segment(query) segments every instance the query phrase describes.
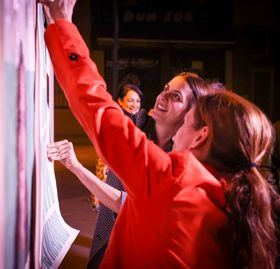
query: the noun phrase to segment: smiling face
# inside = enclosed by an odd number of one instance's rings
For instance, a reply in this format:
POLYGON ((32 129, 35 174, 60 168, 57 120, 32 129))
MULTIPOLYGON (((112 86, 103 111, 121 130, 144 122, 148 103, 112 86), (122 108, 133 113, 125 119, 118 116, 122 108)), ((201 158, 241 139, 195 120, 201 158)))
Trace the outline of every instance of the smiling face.
POLYGON ((137 113, 140 109, 141 105, 141 99, 139 95, 133 90, 129 90, 126 94, 122 99, 120 98, 117 100, 119 104, 123 109, 132 114, 133 114, 137 113))
POLYGON ((184 117, 189 105, 189 103, 192 97, 192 92, 190 88, 185 79, 181 76, 175 76, 170 82, 165 85, 164 89, 158 96, 155 103, 154 108, 151 113, 152 118, 156 121, 157 124, 163 125, 167 125, 171 128, 178 129, 184 121, 184 117))

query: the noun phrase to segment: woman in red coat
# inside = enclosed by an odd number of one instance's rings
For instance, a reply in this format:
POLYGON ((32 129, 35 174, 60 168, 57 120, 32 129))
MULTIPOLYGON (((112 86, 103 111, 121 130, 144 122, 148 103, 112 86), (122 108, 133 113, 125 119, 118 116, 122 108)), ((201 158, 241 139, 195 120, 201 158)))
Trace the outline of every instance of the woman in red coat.
POLYGON ((195 106, 185 116, 184 123, 173 139, 174 148, 172 153, 167 154, 152 142, 128 119, 106 91, 106 85, 89 56, 88 51, 75 26, 70 22, 74 1, 53 0, 50 5, 51 15, 55 22, 47 28, 45 37, 57 78, 67 98, 71 109, 90 138, 99 154, 122 181, 128 194, 126 202, 122 208, 113 230, 106 253, 100 268, 216 268, 274 268, 277 251, 276 230, 274 222, 274 200, 279 197, 259 172, 257 168, 272 142, 272 133, 270 123, 262 112, 255 106, 236 94, 225 91, 205 96, 199 97, 195 106))

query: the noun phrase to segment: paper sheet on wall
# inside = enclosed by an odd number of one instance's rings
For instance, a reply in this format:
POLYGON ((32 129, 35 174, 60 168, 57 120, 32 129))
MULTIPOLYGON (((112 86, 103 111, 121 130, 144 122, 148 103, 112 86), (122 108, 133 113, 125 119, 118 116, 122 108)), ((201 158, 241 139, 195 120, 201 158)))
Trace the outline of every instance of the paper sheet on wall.
MULTIPOLYGON (((3 115, 4 111, 3 98, 4 92, 3 85, 2 80, 3 82, 3 46, 1 41, 0 44, 0 212, 4 212, 4 183, 2 179, 4 178, 4 158, 3 145, 4 139, 3 135, 4 123, 4 119, 3 115)), ((5 219, 1 218, 0 221, 0 268, 4 268, 4 248, 5 250, 4 241, 5 219)), ((2 5, 3 5, 2 1, 0 1, 0 25, 3 25, 3 12, 2 14, 3 9, 2 5)), ((2 31, 3 33, 2 27, 0 27, 0 37, 2 37, 2 31)))
MULTIPOLYGON (((44 30, 38 26, 36 44, 37 56, 36 73, 35 116, 35 135, 36 141, 35 145, 37 185, 37 217, 42 216, 37 221, 36 227, 39 227, 36 233, 37 237, 37 248, 39 256, 38 264, 47 269, 57 268, 63 259, 78 234, 78 230, 73 229, 64 222, 60 212, 58 199, 56 182, 53 164, 47 159, 46 150, 47 144, 52 136, 51 123, 52 113, 52 99, 51 99, 53 88, 51 66, 46 48, 43 39, 44 30), (47 87, 49 87, 49 95, 47 92, 47 87)), ((42 10, 40 4, 38 7, 38 25, 43 25, 42 16, 42 10)))

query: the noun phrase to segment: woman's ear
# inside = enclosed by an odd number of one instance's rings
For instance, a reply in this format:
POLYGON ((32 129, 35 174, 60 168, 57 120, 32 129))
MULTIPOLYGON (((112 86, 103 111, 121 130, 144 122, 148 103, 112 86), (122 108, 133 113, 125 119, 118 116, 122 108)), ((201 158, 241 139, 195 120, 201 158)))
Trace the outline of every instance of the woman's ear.
POLYGON ((198 130, 194 137, 190 146, 190 149, 196 149, 202 146, 207 140, 209 136, 209 127, 207 126, 203 126, 202 128, 198 130))

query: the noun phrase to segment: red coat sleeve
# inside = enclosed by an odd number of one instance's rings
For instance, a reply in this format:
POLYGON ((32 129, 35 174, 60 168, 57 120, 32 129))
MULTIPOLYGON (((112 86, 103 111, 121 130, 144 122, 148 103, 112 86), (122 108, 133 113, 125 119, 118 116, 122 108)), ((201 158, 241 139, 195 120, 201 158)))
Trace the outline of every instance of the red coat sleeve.
POLYGON ((59 20, 47 28, 45 35, 45 39, 54 68, 57 79, 63 90, 73 113, 80 123, 94 145, 98 155, 102 156, 106 163, 116 174, 122 180, 127 191, 131 196, 131 198, 141 197, 141 199, 153 195, 154 190, 160 191, 162 181, 171 180, 180 172, 172 169, 173 163, 181 160, 174 155, 168 155, 147 138, 132 122, 129 118, 125 116, 118 105, 113 101, 111 96, 106 90, 106 84, 99 73, 95 64, 89 57, 89 52, 76 27, 72 24, 63 20, 59 20))

